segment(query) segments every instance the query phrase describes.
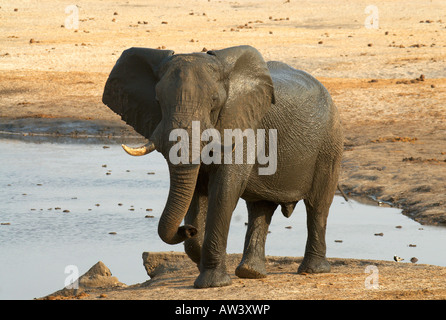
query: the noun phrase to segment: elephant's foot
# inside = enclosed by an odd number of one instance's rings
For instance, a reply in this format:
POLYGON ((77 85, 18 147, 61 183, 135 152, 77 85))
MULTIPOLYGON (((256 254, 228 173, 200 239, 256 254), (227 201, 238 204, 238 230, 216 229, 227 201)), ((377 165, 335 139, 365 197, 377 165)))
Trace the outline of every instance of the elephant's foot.
POLYGON ((325 257, 320 257, 312 255, 305 255, 303 260, 299 267, 297 272, 300 273, 326 273, 330 272, 331 268, 330 264, 329 263, 326 259, 325 257))
POLYGON ((194 288, 198 288, 221 287, 230 285, 233 282, 227 272, 219 269, 204 269, 197 278, 194 283, 194 288))
POLYGON ((244 261, 242 261, 238 267, 236 269, 235 274, 240 278, 245 278, 256 279, 265 278, 267 275, 265 264, 264 262, 259 262, 255 263, 244 261))

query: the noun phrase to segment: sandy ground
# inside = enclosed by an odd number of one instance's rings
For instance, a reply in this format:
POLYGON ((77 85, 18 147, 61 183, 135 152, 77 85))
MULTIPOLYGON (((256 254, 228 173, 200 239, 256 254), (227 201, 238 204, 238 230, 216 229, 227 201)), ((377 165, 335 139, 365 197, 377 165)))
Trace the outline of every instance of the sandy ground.
POLYGON ((331 273, 321 274, 297 274, 296 271, 303 258, 287 257, 267 257, 268 277, 261 279, 238 279, 233 272, 241 259, 241 254, 229 254, 227 260, 228 270, 231 270, 232 286, 218 288, 194 289, 193 284, 199 270, 184 253, 165 252, 163 253, 147 253, 143 258, 146 270, 151 279, 143 283, 129 286, 120 282, 104 264, 99 272, 88 271, 85 276, 81 276, 78 290, 61 289, 41 299, 45 300, 76 299, 95 300, 102 299, 117 300, 188 300, 192 299, 205 300, 359 300, 446 300, 446 267, 418 264, 383 261, 348 259, 328 259, 332 267, 331 273))
MULTIPOLYGON (((379 29, 370 29, 365 27, 371 12, 365 10, 371 1, 337 1, 335 5, 329 0, 311 1, 280 0, 254 1, 217 1, 213 0, 157 1, 145 0, 119 1, 76 1, 76 10, 69 7, 69 2, 44 0, 39 2, 17 1, 0 3, 0 134, 7 137, 11 133, 28 133, 38 131, 43 122, 48 126, 61 118, 68 124, 76 119, 113 127, 113 134, 128 134, 129 130, 101 101, 103 86, 112 67, 122 51, 133 46, 171 49, 178 53, 194 52, 247 44, 257 47, 266 60, 280 60, 314 75, 327 87, 340 111, 346 135, 344 156, 340 184, 347 194, 364 196, 402 208, 403 213, 424 224, 446 224, 446 43, 446 3, 441 0, 373 1, 379 16, 379 29), (78 29, 72 27, 76 11, 79 19, 78 29)), ((243 284, 251 286, 254 282, 244 280, 221 293, 228 294, 243 284)), ((329 279, 337 283, 336 272, 330 276, 311 276, 304 279, 329 279)), ((339 270, 355 264, 344 261, 339 270)), ((387 298, 374 295, 363 298, 387 298)), ((356 298, 342 290, 346 297, 356 298)), ((275 273, 273 277, 281 277, 282 273, 275 273)), ((428 297, 423 294, 411 298, 428 297)), ((256 287, 265 282, 258 281, 256 287)))

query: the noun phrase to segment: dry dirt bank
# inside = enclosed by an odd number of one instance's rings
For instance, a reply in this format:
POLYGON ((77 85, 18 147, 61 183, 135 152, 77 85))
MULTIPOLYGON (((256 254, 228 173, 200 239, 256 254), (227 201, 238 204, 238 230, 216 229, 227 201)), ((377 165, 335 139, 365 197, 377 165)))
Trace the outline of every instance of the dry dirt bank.
POLYGON ((385 201, 402 208, 406 214, 422 223, 446 224, 446 185, 446 71, 445 66, 446 30, 446 4, 442 1, 374 1, 379 17, 379 29, 366 29, 368 1, 342 1, 333 6, 330 1, 208 1, 194 0, 165 2, 140 0, 121 2, 80 1, 76 3, 79 20, 78 29, 72 27, 73 10, 65 2, 44 0, 32 5, 26 2, 3 3, 0 9, 2 35, 0 39, 0 117, 3 124, 11 118, 68 118, 105 121, 120 133, 119 118, 101 103, 102 90, 109 72, 122 51, 131 46, 172 49, 179 53, 215 49, 248 43, 258 48, 267 60, 281 60, 313 74, 327 86, 340 110, 346 133, 346 144, 341 181, 343 188, 352 194, 367 195, 379 201, 385 201))

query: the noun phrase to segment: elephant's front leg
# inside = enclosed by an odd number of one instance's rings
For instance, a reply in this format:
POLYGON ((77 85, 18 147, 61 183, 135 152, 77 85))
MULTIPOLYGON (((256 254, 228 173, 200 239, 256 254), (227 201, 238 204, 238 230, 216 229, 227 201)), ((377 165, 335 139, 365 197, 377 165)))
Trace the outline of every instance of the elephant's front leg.
POLYGON ((265 244, 268 231, 272 216, 278 205, 272 202, 266 201, 258 201, 256 202, 247 202, 248 214, 248 224, 242 261, 236 270, 236 276, 243 278, 262 278, 266 277, 266 271, 265 244))
POLYGON ((243 189, 246 185, 244 175, 249 174, 246 172, 241 174, 234 172, 233 167, 223 167, 222 165, 214 176, 209 180, 208 209, 200 265, 200 274, 193 285, 198 288, 217 287, 226 286, 231 284, 231 279, 227 272, 226 265, 226 252, 227 240, 231 218, 243 189))
POLYGON ((195 237, 187 239, 184 243, 185 251, 190 258, 199 266, 201 258, 201 252, 204 235, 205 223, 208 206, 208 199, 207 195, 204 190, 200 190, 202 186, 201 183, 196 189, 188 211, 184 220, 185 224, 191 225, 197 228, 198 233, 195 237))

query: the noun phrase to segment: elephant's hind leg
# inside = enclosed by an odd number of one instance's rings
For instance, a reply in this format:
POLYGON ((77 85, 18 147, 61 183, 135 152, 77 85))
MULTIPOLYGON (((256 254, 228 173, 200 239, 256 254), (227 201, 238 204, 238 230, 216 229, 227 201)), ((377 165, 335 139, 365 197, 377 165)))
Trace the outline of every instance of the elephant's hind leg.
POLYGON ((304 258, 298 269, 298 273, 319 273, 330 272, 330 265, 326 258, 326 244, 325 239, 327 220, 329 211, 336 189, 338 179, 339 165, 340 157, 336 156, 332 157, 324 156, 318 158, 317 169, 314 175, 312 189, 308 198, 304 200, 306 206, 307 216, 307 230, 308 232, 304 258))
POLYGON ((326 225, 328 214, 328 208, 312 205, 309 201, 305 200, 307 215, 307 226, 308 234, 304 258, 298 269, 298 273, 321 273, 330 272, 331 268, 326 258, 326 246, 325 239, 326 225))
POLYGON ((248 224, 242 261, 236 269, 235 274, 241 278, 262 278, 266 277, 266 269, 265 265, 266 261, 265 254, 265 244, 269 225, 273 214, 277 207, 277 204, 266 201, 260 201, 256 202, 247 202, 248 212, 248 224))

